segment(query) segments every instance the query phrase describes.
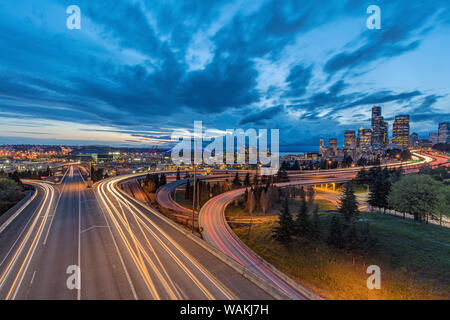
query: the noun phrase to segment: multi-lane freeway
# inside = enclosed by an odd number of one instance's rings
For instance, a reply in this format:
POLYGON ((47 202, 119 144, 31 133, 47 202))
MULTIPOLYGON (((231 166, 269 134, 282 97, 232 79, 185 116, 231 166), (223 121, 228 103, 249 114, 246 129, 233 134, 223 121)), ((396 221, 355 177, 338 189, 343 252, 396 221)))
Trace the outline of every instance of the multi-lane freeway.
POLYGON ((2 228, 0 236, 0 298, 5 299, 272 299, 273 297, 228 265, 153 213, 152 209, 126 195, 117 188, 117 183, 123 178, 113 178, 102 182, 94 189, 86 188, 83 176, 76 167, 70 166, 59 185, 42 182, 26 182, 35 186, 36 194, 30 203, 2 228))
MULTIPOLYGON (((137 178, 143 174, 111 178, 100 182, 93 188, 87 188, 85 183, 86 171, 79 168, 77 164, 70 164, 60 182, 25 181, 34 187, 35 192, 19 209, 0 220, 0 298, 5 299, 268 299, 286 297, 297 299, 305 298, 304 292, 268 267, 234 236, 225 221, 223 213, 226 205, 243 190, 237 190, 215 197, 203 207, 200 216, 200 225, 205 227, 203 236, 215 249, 186 234, 153 208, 127 194, 118 185, 137 178), (225 256, 231 257, 234 263, 225 263, 225 256), (248 270, 257 277, 247 275, 243 270, 248 270), (235 267, 236 262, 245 268, 235 267), (269 287, 260 284, 261 279, 269 287)), ((318 172, 302 176, 296 183, 303 184, 347 180, 355 173, 343 170, 336 172, 318 172)), ((169 192, 158 195, 162 202, 171 200, 169 192)), ((441 162, 449 160, 442 157, 441 162)))
MULTIPOLYGON (((304 288, 292 285, 292 281, 286 280, 284 276, 269 266, 251 250, 242 243, 234 234, 230 228, 225 218, 225 210, 227 205, 235 199, 243 195, 245 188, 225 193, 213 198, 202 207, 198 217, 199 223, 203 230, 202 235, 205 240, 225 254, 233 259, 243 266, 251 270, 261 278, 279 289, 292 299, 305 299, 305 292, 304 288)), ((319 172, 307 173, 299 173, 289 174, 292 181, 284 183, 277 183, 278 186, 321 184, 340 182, 345 182, 354 178, 359 168, 349 168, 351 169, 325 170, 319 172)), ((186 182, 186 180, 181 180, 167 185, 159 190, 157 198, 160 204, 170 209, 186 214, 190 213, 180 206, 170 197, 174 190, 186 182)), ((430 163, 436 165, 442 165, 441 159, 433 159, 426 155, 414 154, 423 160, 419 163, 415 163, 401 164, 405 172, 412 172, 417 171, 419 167, 425 163, 430 163)), ((391 164, 390 167, 394 167, 399 166, 399 164, 391 164)))

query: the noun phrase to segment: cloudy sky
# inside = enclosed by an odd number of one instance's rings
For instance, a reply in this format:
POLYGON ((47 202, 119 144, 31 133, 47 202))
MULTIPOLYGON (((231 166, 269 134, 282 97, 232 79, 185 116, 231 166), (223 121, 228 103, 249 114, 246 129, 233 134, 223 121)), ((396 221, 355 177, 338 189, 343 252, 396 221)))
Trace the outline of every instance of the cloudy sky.
POLYGON ((317 146, 319 137, 337 137, 342 144, 344 130, 369 126, 370 108, 375 104, 383 106, 383 114, 391 124, 394 115, 410 113, 412 121, 412 130, 425 138, 428 132, 437 130, 437 123, 450 119, 450 0, 403 1, 313 0, 234 1, 230 0, 116 0, 112 1, 88 0, 18 0, 0 2, 0 143, 101 144, 152 146, 166 144, 172 131, 177 128, 192 129, 194 120, 202 120, 204 127, 220 130, 239 128, 279 128, 281 151, 305 151, 317 146), (376 3, 381 9, 381 30, 370 30, 366 27, 367 7, 376 3), (73 3, 81 7, 81 30, 68 30, 66 8, 73 3))

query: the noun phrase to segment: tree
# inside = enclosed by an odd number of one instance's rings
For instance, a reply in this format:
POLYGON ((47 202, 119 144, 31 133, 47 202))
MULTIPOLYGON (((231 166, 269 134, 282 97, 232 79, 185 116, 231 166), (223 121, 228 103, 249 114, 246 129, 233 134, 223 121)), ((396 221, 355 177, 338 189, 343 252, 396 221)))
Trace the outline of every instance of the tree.
POLYGON ((248 172, 247 173, 244 180, 244 186, 249 187, 251 184, 250 180, 250 176, 248 172))
POLYGON ((257 174, 255 174, 253 178, 253 184, 254 186, 258 186, 259 182, 259 178, 257 174))
POLYGON ((177 168, 176 180, 178 181, 181 180, 180 171, 180 170, 181 169, 177 168))
POLYGON ((358 236, 358 231, 354 222, 351 225, 345 238, 345 245, 349 250, 353 250, 357 249, 360 245, 360 244, 358 236))
POLYGON ((331 220, 330 226, 329 235, 327 239, 327 243, 337 248, 343 248, 344 244, 342 225, 340 218, 335 214, 334 214, 331 220))
POLYGON ((267 192, 263 189, 261 193, 260 200, 260 206, 263 214, 265 215, 267 211, 268 207, 268 201, 267 192))
POLYGON ((283 205, 283 209, 279 215, 278 227, 276 226, 273 231, 273 235, 276 240, 284 244, 288 244, 291 243, 294 226, 294 222, 293 221, 292 216, 289 211, 288 201, 289 200, 285 199, 283 205))
POLYGON ((252 215, 253 211, 255 208, 255 199, 254 190, 252 189, 250 189, 248 193, 248 202, 247 207, 250 215, 252 215))
POLYGON ((289 180, 288 174, 287 173, 285 167, 280 167, 278 171, 277 176, 276 178, 278 182, 288 182, 289 180))
POLYGON ((442 182, 437 181, 428 175, 418 174, 412 174, 404 176, 392 186, 392 190, 389 196, 388 200, 393 209, 400 212, 412 214, 416 221, 423 221, 425 216, 429 214, 439 214, 441 206, 440 202, 441 198, 441 193, 444 186, 442 182))
POLYGON ((349 155, 345 155, 347 156, 344 156, 342 163, 343 167, 350 167, 353 162, 353 160, 351 156, 349 155))
POLYGON ((309 185, 306 192, 307 193, 307 197, 308 207, 311 208, 313 207, 315 194, 315 190, 313 185, 309 185))
POLYGON ((0 178, 0 215, 6 211, 25 196, 23 192, 24 188, 22 184, 20 184, 13 180, 8 178, 0 178))
POLYGON ((344 185, 344 188, 343 193, 341 197, 338 211, 343 215, 346 221, 351 221, 356 219, 358 214, 359 214, 358 205, 355 194, 354 193, 353 184, 350 182, 344 185))
POLYGON ((241 182, 237 171, 235 175, 235 176, 232 182, 232 186, 235 188, 239 188, 241 186, 241 182))
POLYGON ((191 198, 191 187, 190 180, 188 179, 186 184, 185 193, 185 198, 186 200, 190 200, 191 198))
POLYGON ((158 187, 164 186, 165 185, 167 181, 166 180, 166 176, 163 172, 160 176, 159 183, 158 187))
POLYGON ((303 187, 300 190, 300 195, 301 201, 299 210, 295 223, 296 230, 296 234, 301 237, 307 237, 309 232, 308 210, 305 193, 303 187))
POLYGON ((311 239, 315 240, 319 240, 321 236, 320 223, 319 215, 318 214, 319 210, 319 206, 318 205, 314 206, 314 207, 311 219, 310 228, 310 235, 311 239))

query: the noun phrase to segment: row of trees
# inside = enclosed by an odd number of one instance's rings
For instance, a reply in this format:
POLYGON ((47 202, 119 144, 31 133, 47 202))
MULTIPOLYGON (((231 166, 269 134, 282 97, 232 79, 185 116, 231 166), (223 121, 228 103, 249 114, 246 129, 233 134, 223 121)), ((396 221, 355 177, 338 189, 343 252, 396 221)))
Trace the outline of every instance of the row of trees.
POLYGON ((377 166, 367 170, 363 169, 359 171, 355 180, 359 183, 369 185, 369 197, 368 202, 372 207, 381 208, 384 213, 388 210, 394 210, 398 212, 412 214, 416 221, 425 221, 429 216, 442 219, 443 214, 449 215, 450 211, 450 187, 445 185, 443 182, 448 175, 448 168, 439 168, 434 170, 427 166, 423 167, 418 174, 410 174, 402 176, 402 169, 388 169, 377 166))
MULTIPOLYGON (((231 189, 230 182, 226 181, 222 183, 214 183, 206 182, 201 180, 197 180, 196 189, 196 202, 199 207, 203 206, 209 199, 218 195, 222 193, 230 191, 231 189)), ((191 202, 193 201, 193 185, 189 179, 186 184, 185 193, 185 199, 191 202)))
POLYGON ((319 240, 321 236, 321 230, 320 221, 318 213, 319 209, 317 205, 314 205, 314 188, 308 189, 308 201, 307 198, 307 194, 302 187, 300 189, 300 207, 294 219, 293 215, 290 213, 288 195, 284 198, 282 210, 279 215, 279 223, 273 230, 273 235, 276 240, 284 244, 290 244, 295 239, 307 238, 313 240, 319 240))
POLYGON ((399 181, 392 185, 392 189, 388 197, 388 207, 398 212, 407 213, 413 215, 415 220, 420 222, 427 221, 429 216, 442 222, 442 215, 450 216, 450 185, 446 185, 442 182, 435 179, 431 176, 424 174, 411 174, 402 177, 399 181))
POLYGON ((369 196, 368 203, 373 207, 383 208, 384 211, 389 208, 388 202, 388 198, 393 184, 399 180, 402 174, 402 169, 398 168, 388 169, 387 167, 381 168, 380 166, 376 166, 369 169, 370 170, 361 169, 358 173, 356 178, 356 182, 360 184, 364 184, 369 186, 369 196))
POLYGON ((164 173, 160 174, 156 173, 151 173, 153 174, 147 174, 145 178, 143 179, 142 184, 144 188, 145 191, 149 193, 155 193, 157 189, 166 184, 167 183, 167 179, 165 174, 164 173))
POLYGON ((340 204, 337 213, 333 215, 329 224, 328 236, 322 240, 323 227, 318 214, 319 210, 318 206, 314 204, 314 193, 312 188, 305 192, 301 187, 300 196, 300 207, 295 219, 289 211, 288 197, 285 198, 282 211, 280 212, 278 225, 273 229, 273 235, 276 240, 284 244, 289 245, 295 239, 308 239, 317 241, 324 240, 330 245, 340 249, 344 248, 350 251, 355 250, 365 252, 372 250, 376 247, 377 239, 371 235, 369 224, 360 225, 358 218, 359 212, 352 182, 344 185, 344 190, 340 200, 340 204))
POLYGON ((50 168, 48 167, 44 170, 36 170, 16 171, 7 173, 3 170, 4 169, 0 170, 0 178, 9 178, 13 180, 19 184, 21 184, 20 178, 21 179, 31 179, 38 180, 42 179, 43 176, 52 176, 52 172, 50 168))

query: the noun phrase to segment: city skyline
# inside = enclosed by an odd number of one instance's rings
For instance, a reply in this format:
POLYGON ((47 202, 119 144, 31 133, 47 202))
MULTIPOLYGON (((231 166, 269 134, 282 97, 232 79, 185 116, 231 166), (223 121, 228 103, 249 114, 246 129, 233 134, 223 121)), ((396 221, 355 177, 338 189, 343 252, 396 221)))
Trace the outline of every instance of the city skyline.
POLYGON ((82 26, 80 30, 66 29, 66 3, 48 0, 37 5, 31 1, 0 4, 0 29, 4 35, 1 39, 0 67, 0 144, 40 144, 138 146, 163 146, 168 143, 172 130, 180 128, 192 129, 193 120, 203 120, 206 127, 221 130, 232 128, 280 128, 280 151, 316 151, 319 138, 343 137, 345 130, 357 130, 361 127, 370 128, 372 105, 380 105, 391 128, 395 115, 411 114, 411 131, 424 138, 431 132, 435 132, 438 123, 449 119, 448 77, 450 65, 445 53, 449 43, 445 40, 450 28, 450 5, 444 1, 420 3, 378 1, 382 11, 382 27, 379 31, 366 29, 367 3, 358 1, 344 1, 325 7, 313 2, 306 3, 265 1, 252 2, 240 1, 173 6, 164 3, 119 1, 114 6, 107 4, 97 5, 87 1, 76 1, 81 8, 82 26), (122 20, 122 11, 128 12, 133 19, 122 20))

